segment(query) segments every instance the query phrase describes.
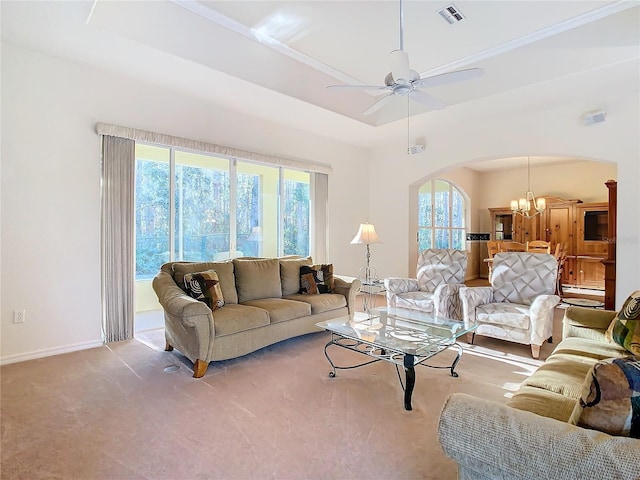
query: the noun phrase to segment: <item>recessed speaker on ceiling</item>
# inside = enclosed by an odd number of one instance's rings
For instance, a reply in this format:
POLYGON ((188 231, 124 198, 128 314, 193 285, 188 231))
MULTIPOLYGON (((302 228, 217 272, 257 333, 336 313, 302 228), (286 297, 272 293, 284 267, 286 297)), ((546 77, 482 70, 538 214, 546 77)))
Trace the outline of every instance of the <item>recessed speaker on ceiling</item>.
POLYGON ((420 144, 416 144, 416 145, 411 146, 408 153, 412 155, 418 154, 424 152, 425 148, 424 145, 420 144))
POLYGON ((606 119, 606 111, 602 110, 597 111, 589 112, 583 115, 583 121, 584 125, 591 125, 604 122, 606 119))

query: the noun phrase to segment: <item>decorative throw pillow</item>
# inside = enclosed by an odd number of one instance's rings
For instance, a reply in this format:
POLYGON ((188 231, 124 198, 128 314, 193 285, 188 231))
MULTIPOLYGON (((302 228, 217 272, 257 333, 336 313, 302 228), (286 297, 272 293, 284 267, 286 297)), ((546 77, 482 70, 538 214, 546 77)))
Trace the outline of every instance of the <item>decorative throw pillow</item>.
POLYGON ((593 366, 587 375, 580 398, 568 422, 579 426, 597 430, 613 435, 640 438, 640 357, 626 357, 602 360, 593 366))
POLYGON ((173 274, 176 284, 186 292, 184 280, 184 275, 188 273, 197 273, 212 270, 216 271, 223 295, 225 300, 225 304, 238 304, 238 298, 236 288, 234 270, 234 266, 233 262, 228 260, 217 262, 175 262, 172 266, 173 274))
POLYGON ((280 271, 282 291, 282 296, 295 294, 299 293, 300 287, 300 267, 304 265, 313 265, 312 257, 300 258, 295 258, 287 257, 285 258, 280 258, 280 271))
POLYGON ((190 296, 205 303, 214 311, 224 306, 224 300, 218 276, 215 270, 208 270, 208 271, 193 273, 188 273, 184 275, 185 289, 190 296))
POLYGON ((305 294, 314 294, 331 293, 334 289, 333 266, 332 264, 324 264, 320 265, 300 266, 300 293, 305 294))
POLYGON ((628 351, 635 355, 640 355, 640 290, 637 290, 628 297, 621 308, 612 321, 606 333, 607 338, 623 347, 628 351))

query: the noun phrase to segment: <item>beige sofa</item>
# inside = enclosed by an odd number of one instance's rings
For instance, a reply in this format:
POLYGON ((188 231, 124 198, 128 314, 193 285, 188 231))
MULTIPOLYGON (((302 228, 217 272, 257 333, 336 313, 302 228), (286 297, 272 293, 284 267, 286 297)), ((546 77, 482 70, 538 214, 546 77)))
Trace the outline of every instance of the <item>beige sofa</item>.
POLYGON ((457 462, 459 479, 546 479, 587 479, 640 480, 640 440, 621 436, 614 436, 595 430, 579 427, 569 422, 591 367, 600 360, 632 355, 605 338, 605 332, 617 312, 571 307, 565 313, 563 328, 563 340, 539 369, 521 384, 520 388, 505 405, 458 393, 449 396, 440 417, 438 433, 440 442, 446 454, 457 462))
POLYGON ((166 350, 178 349, 181 353, 194 363, 194 377, 199 378, 205 374, 209 362, 234 358, 247 354, 280 341, 305 334, 319 331, 315 323, 347 315, 354 309, 356 296, 361 284, 357 279, 350 281, 334 276, 334 293, 312 294, 299 294, 300 284, 300 266, 312 264, 311 258, 286 258, 242 258, 219 262, 171 262, 163 265, 153 281, 153 287, 164 310, 166 350), (183 290, 185 274, 215 269, 224 299, 224 306, 213 311, 204 303, 191 297, 183 290))

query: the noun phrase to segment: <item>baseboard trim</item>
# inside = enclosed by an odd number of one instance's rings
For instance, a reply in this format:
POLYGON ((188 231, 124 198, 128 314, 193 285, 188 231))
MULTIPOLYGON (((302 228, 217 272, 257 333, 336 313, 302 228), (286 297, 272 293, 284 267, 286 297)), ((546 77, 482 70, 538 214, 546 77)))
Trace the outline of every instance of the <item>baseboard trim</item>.
POLYGON ((30 360, 68 353, 76 351, 99 347, 104 346, 105 344, 104 339, 63 346, 29 352, 21 354, 10 355, 5 357, 0 357, 0 366, 30 360))

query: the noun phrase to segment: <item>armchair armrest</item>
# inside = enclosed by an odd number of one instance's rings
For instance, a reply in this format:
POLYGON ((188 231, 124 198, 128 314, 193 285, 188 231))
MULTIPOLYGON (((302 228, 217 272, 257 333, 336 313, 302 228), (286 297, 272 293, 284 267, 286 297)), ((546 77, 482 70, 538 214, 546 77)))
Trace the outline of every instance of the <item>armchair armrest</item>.
POLYGON ((384 279, 384 284, 386 292, 387 306, 389 308, 396 308, 396 296, 399 294, 415 291, 419 291, 418 279, 393 277, 389 277, 384 279))
POLYGON ((348 280, 342 277, 334 275, 334 286, 335 292, 344 295, 347 301, 347 306, 350 314, 355 313, 356 301, 356 296, 358 292, 361 287, 361 281, 356 278, 348 280))
POLYGON ((640 478, 640 463, 629 460, 640 457, 640 440, 626 437, 615 437, 595 430, 591 430, 461 393, 449 395, 440 417, 438 429, 439 439, 445 453, 459 464, 460 478, 482 478, 518 480, 528 480, 532 478, 600 478, 610 480, 628 480, 640 478))
POLYGON ((393 277, 388 277, 390 278, 385 278, 384 283, 386 291, 395 294, 405 293, 415 291, 419 291, 419 287, 417 279, 393 277))
POLYGON ((465 325, 465 329, 476 323, 476 307, 485 304, 492 303, 493 299, 493 291, 492 287, 470 287, 462 286, 459 290, 459 294, 462 305, 462 314, 465 325))
POLYGON ((530 332, 530 345, 541 345, 553 335, 553 322, 554 308, 560 302, 560 297, 556 295, 538 295, 529 307, 531 325, 530 332))
POLYGON ((609 310, 601 310, 575 306, 571 306, 566 309, 563 320, 563 338, 574 337, 598 340, 603 340, 607 329, 617 312, 609 310))
POLYGON ((461 287, 464 287, 464 284, 442 284, 435 288, 434 295, 435 316, 458 320, 463 318, 462 304, 459 293, 461 287))

